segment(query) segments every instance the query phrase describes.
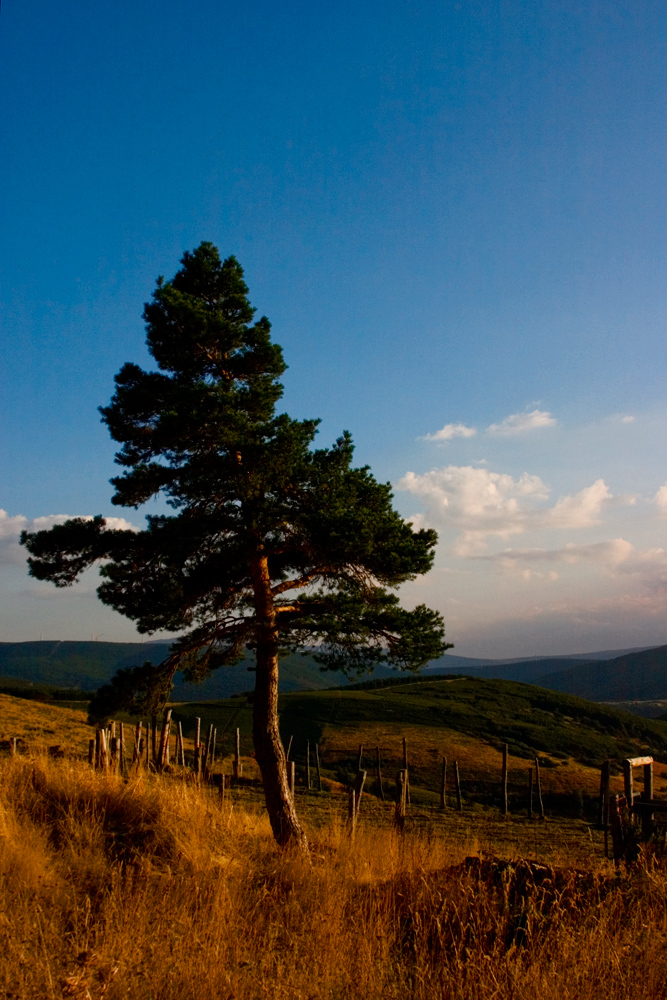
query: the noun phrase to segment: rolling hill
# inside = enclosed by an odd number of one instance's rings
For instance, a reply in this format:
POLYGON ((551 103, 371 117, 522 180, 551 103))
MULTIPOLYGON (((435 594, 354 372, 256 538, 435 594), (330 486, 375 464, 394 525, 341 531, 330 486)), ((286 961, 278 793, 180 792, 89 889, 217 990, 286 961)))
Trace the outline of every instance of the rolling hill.
MULTIPOLYGON (((110 680, 118 669, 137 665, 149 660, 157 664, 169 651, 169 642, 87 642, 41 641, 41 642, 0 642, 0 686, 7 690, 14 685, 47 685, 52 688, 77 688, 83 691, 93 691, 110 680)), ((612 658, 618 651, 611 650, 578 657, 547 657, 508 661, 481 660, 449 653, 427 665, 422 672, 425 677, 459 673, 481 678, 520 681, 527 684, 542 683, 542 678, 561 671, 596 665, 593 661, 612 658)), ((236 666, 221 669, 201 684, 185 684, 177 674, 174 698, 179 701, 200 701, 230 697, 253 688, 252 659, 248 659, 236 666)), ((281 657, 280 691, 308 691, 343 686, 348 682, 342 673, 322 671, 312 657, 290 654, 281 657)), ((386 667, 379 667, 372 676, 384 678, 397 676, 397 672, 386 667)))
POLYGON ((644 701, 667 698, 667 646, 663 646, 623 655, 606 662, 579 663, 567 669, 548 674, 541 679, 542 684, 551 689, 580 696, 595 701, 644 701))
MULTIPOLYGON (((566 803, 575 791, 594 798, 599 786, 599 765, 603 760, 648 753, 667 763, 667 723, 651 721, 571 696, 520 683, 454 676, 442 678, 380 682, 334 690, 285 694, 280 696, 280 727, 283 740, 302 775, 307 744, 318 744, 325 776, 347 784, 355 773, 360 744, 364 747, 363 758, 373 790, 375 747, 379 748, 385 776, 392 783, 401 764, 403 736, 407 739, 411 778, 417 798, 432 803, 438 794, 442 758, 458 761, 466 793, 481 802, 495 802, 498 795, 502 743, 509 743, 510 792, 517 801, 524 797, 528 770, 537 754, 542 764, 544 789, 552 804, 566 803)), ((195 716, 201 718, 204 729, 213 724, 218 730, 218 745, 229 766, 235 728, 240 728, 243 754, 252 753, 252 706, 245 697, 223 701, 174 705, 174 719, 181 722, 186 736, 193 736, 195 716)), ((667 790, 667 768, 656 768, 656 790, 667 790)))

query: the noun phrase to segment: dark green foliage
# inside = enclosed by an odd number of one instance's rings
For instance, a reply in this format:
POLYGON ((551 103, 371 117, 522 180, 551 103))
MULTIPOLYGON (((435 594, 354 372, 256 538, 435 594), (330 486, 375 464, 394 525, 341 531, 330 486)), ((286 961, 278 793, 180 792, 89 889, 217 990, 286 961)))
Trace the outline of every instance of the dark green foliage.
POLYGON ((186 680, 202 680, 219 667, 238 663, 256 645, 259 616, 257 585, 250 568, 261 558, 267 562, 279 647, 292 651, 316 647, 318 660, 327 668, 355 673, 383 663, 413 671, 448 649, 441 615, 422 606, 408 613, 389 590, 430 569, 437 537, 433 530, 416 531, 393 510, 390 486, 376 481, 367 467, 354 468, 351 436, 345 432, 330 449, 312 449, 318 420, 297 421, 274 411, 283 389, 278 380, 285 369, 281 348, 271 342, 269 320, 254 321, 242 270, 233 257, 221 262, 215 247, 206 243, 186 255, 173 282, 159 280, 151 303, 146 304, 147 344, 159 368, 151 373, 127 363, 116 378, 115 396, 100 412, 114 440, 121 445, 116 459, 125 471, 114 479, 114 504, 136 508, 161 493, 176 513, 148 517, 145 531, 110 531, 101 516, 89 521, 75 519, 44 532, 23 535, 33 576, 67 587, 90 565, 101 562, 100 600, 134 621, 142 634, 165 630, 182 634, 159 668, 142 667, 122 675, 96 698, 95 709, 156 704, 167 696, 175 670, 182 670, 186 680))
POLYGON ((157 713, 166 702, 170 693, 173 671, 168 657, 162 664, 155 666, 148 660, 142 666, 120 669, 108 684, 101 687, 93 696, 88 707, 89 719, 92 723, 100 722, 110 715, 114 716, 123 712, 136 716, 146 717, 157 713))

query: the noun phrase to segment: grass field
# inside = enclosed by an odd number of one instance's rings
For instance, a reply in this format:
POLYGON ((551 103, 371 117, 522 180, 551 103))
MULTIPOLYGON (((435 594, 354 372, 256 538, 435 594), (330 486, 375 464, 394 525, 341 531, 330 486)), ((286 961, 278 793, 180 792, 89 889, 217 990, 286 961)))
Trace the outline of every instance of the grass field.
POLYGON ((563 820, 540 823, 481 814, 416 817, 404 838, 394 833, 381 804, 365 802, 355 841, 349 839, 343 820, 344 797, 301 793, 297 801, 312 843, 310 861, 277 852, 254 789, 239 788, 226 803, 178 776, 139 775, 129 781, 91 771, 84 763, 39 756, 0 759, 0 996, 13 1000, 41 998, 168 1000, 288 1000, 418 998, 545 1000, 647 1000, 667 995, 667 875, 659 858, 646 859, 631 871, 617 871, 601 858, 599 837, 580 822, 563 820))
MULTIPOLYGON (((490 805, 499 804, 502 744, 509 744, 509 792, 512 809, 526 809, 528 771, 538 755, 545 800, 550 810, 577 815, 584 809, 592 810, 599 786, 599 766, 605 760, 652 753, 658 761, 667 762, 667 723, 641 718, 530 685, 459 677, 398 683, 339 690, 283 695, 280 700, 280 725, 285 746, 290 742, 299 780, 303 780, 307 744, 318 744, 324 777, 344 785, 354 780, 360 744, 364 748, 363 767, 369 771, 369 792, 378 794, 374 765, 375 751, 379 748, 386 788, 393 790, 395 775, 402 765, 403 737, 407 740, 413 801, 430 806, 438 803, 443 756, 448 759, 451 794, 452 763, 459 763, 463 794, 470 804, 490 805)), ((243 753, 251 754, 252 707, 245 698, 237 698, 226 701, 174 706, 174 718, 181 721, 187 735, 193 734, 195 717, 201 717, 203 727, 216 726, 222 751, 229 752, 236 727, 240 728, 243 753)), ((667 792, 667 763, 655 769, 655 792, 667 792)), ((614 783, 620 790, 620 768, 615 766, 614 783)))
MULTIPOLYGON (((0 697, 2 736, 22 735, 24 752, 0 755, 0 992, 4 1000, 122 1000, 256 1000, 358 1000, 414 997, 420 1000, 534 1000, 646 1000, 667 996, 667 866, 658 845, 650 845, 632 869, 617 869, 604 859, 602 834, 581 819, 550 815, 545 822, 527 820, 523 809, 503 819, 497 809, 468 797, 462 813, 434 808, 426 785, 417 786, 434 768, 434 750, 456 754, 469 774, 499 776, 499 750, 478 736, 414 723, 341 719, 326 723, 319 734, 327 767, 323 793, 297 786, 296 804, 311 843, 310 860, 279 853, 272 840, 254 760, 244 753, 244 781, 221 803, 215 787, 197 787, 189 772, 176 767, 163 776, 141 771, 127 779, 92 771, 83 760, 90 732, 80 712, 0 697), (346 828, 347 795, 335 774, 357 750, 357 738, 383 746, 387 766, 401 757, 401 732, 407 733, 414 792, 403 837, 394 831, 393 804, 365 794, 354 841, 346 828), (56 760, 45 749, 66 743, 71 756, 56 760)), ((231 733, 238 723, 247 732, 250 706, 242 699, 207 707, 222 729, 229 723, 217 769, 231 770, 231 733)), ((561 760, 558 767, 544 769, 545 779, 567 771, 583 781, 592 768, 561 760)), ((527 760, 515 756, 513 766, 524 769, 527 760)))

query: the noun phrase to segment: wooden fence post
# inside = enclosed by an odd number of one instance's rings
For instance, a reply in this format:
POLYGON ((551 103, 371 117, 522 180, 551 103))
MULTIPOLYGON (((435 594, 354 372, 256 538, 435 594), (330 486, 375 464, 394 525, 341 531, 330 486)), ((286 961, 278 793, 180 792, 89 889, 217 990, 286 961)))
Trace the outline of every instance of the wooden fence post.
POLYGON ((625 796, 630 817, 631 816, 634 803, 633 782, 632 765, 629 759, 623 760, 624 788, 625 796))
POLYGON ((211 761, 210 763, 211 767, 214 765, 217 739, 217 728, 213 728, 213 733, 211 753, 211 761))
POLYGON ((535 756, 536 791, 537 789, 538 804, 541 820, 545 820, 545 815, 542 795, 539 762, 539 758, 535 756))
POLYGON ((442 762, 441 780, 440 797, 440 809, 443 810, 446 808, 446 784, 447 762, 447 758, 443 755, 442 762))
POLYGON ((135 763, 140 760, 141 748, 141 741, 142 721, 137 721, 135 728, 134 741, 134 746, 132 762, 135 763))
POLYGON ((94 769, 95 767, 95 738, 89 739, 88 760, 89 765, 94 769))
POLYGON ((610 797, 609 812, 609 824, 611 829, 612 839, 612 847, 614 860, 617 865, 622 858, 625 852, 625 840, 619 808, 619 795, 615 794, 610 797))
POLYGON ((11 741, 11 755, 13 756, 17 756, 17 738, 13 737, 11 741))
POLYGON ((461 794, 460 777, 459 770, 458 761, 454 761, 455 780, 457 799, 457 809, 459 812, 462 811, 462 801, 461 794))
POLYGON ((403 736, 403 770, 405 771, 406 793, 406 803, 410 805, 409 774, 408 764, 407 741, 403 736))
POLYGON ((310 758, 310 744, 307 740, 306 751, 306 789, 309 790, 311 789, 311 781, 310 758))
POLYGON ((293 735, 291 735, 289 739, 288 745, 286 753, 286 760, 289 760, 293 739, 293 735))
POLYGON ((533 817, 533 769, 531 765, 528 772, 528 817, 531 821, 533 817))
POLYGON ((320 766, 319 749, 319 745, 315 743, 315 754, 317 777, 318 791, 321 792, 322 790, 321 777, 320 766))
POLYGON ((502 753, 502 814, 505 816, 508 812, 508 744, 504 742, 502 753))
POLYGON ((100 732, 100 746, 101 766, 105 773, 108 772, 109 762, 108 747, 107 745, 106 730, 102 729, 100 732))
POLYGON ((363 789, 367 774, 366 771, 359 770, 356 775, 354 783, 350 789, 349 814, 350 837, 354 837, 360 806, 363 789))
MULTIPOLYGON (((182 767, 185 767, 184 744, 182 729, 182 725, 180 721, 178 723, 178 743, 180 750, 180 762, 182 767)), ((178 749, 177 754, 178 756, 178 749)))
MULTIPOLYGON (((653 798, 653 762, 643 765, 644 777, 642 799, 649 803, 653 798)), ((647 810, 642 810, 642 835, 644 840, 648 840, 652 832, 655 815, 647 810)))
POLYGON ((240 759, 240 731, 238 727, 236 730, 235 747, 235 757, 233 766, 234 768, 234 777, 236 781, 241 777, 242 771, 242 765, 240 759))
POLYGON ((126 775, 125 745, 125 735, 123 722, 119 722, 119 738, 120 744, 118 749, 119 751, 119 769, 122 776, 126 775))
POLYGON ((407 801, 407 773, 404 768, 398 772, 396 777, 397 797, 394 821, 396 829, 401 833, 404 833, 407 801))
POLYGON ((198 780, 201 772, 201 748, 200 744, 201 732, 201 718, 196 716, 195 723, 194 754, 194 771, 198 780))
POLYGON ((213 734, 213 723, 209 724, 209 729, 205 743, 203 747, 202 772, 205 780, 208 780, 210 769, 210 759, 213 734))
POLYGON ((172 710, 170 709, 164 714, 161 733, 157 763, 158 770, 162 770, 164 768, 166 761, 166 753, 172 710))
POLYGON ((151 721, 151 739, 152 759, 154 764, 157 765, 158 761, 157 760, 157 716, 152 714, 151 721))
POLYGON ((604 770, 603 777, 603 815, 602 819, 604 832, 604 844, 605 858, 609 858, 609 827, 610 805, 610 762, 607 760, 603 766, 604 770))
POLYGON ((361 771, 362 760, 363 754, 363 745, 359 744, 358 752, 357 767, 357 772, 361 771))
POLYGON ((292 800, 294 800, 295 794, 295 762, 291 760, 287 762, 288 778, 290 793, 292 797, 292 800))
POLYGON ((385 801, 385 797, 383 787, 381 770, 380 753, 380 749, 378 745, 376 748, 376 769, 377 777, 379 788, 380 797, 383 802, 385 801))

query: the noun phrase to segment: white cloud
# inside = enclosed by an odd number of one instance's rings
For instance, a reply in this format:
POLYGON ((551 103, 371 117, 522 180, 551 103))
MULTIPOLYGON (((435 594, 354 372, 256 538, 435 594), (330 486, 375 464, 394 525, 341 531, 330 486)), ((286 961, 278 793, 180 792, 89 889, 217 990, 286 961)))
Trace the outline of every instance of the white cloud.
POLYGON ((653 501, 660 511, 661 516, 667 517, 667 483, 658 489, 653 499, 653 501))
POLYGON ((621 422, 624 424, 629 424, 633 423, 636 419, 634 415, 623 415, 621 418, 621 422))
POLYGON ((541 564, 564 564, 576 566, 586 563, 602 569, 615 578, 631 577, 642 592, 667 591, 667 552, 662 548, 639 549, 626 539, 618 538, 600 542, 578 545, 570 542, 562 548, 549 550, 536 548, 518 549, 507 549, 500 553, 479 557, 485 560, 497 563, 505 570, 517 574, 524 579, 530 579, 532 567, 541 564))
POLYGON ((599 479, 590 486, 573 495, 561 498, 549 511, 545 512, 544 526, 565 529, 576 529, 590 526, 599 522, 599 518, 603 505, 613 500, 625 499, 625 502, 634 503, 634 498, 614 498, 603 480, 599 479))
MULTIPOLYGON (((92 520, 92 515, 49 515, 30 519, 23 515, 10 515, 4 510, 0 508, 0 565, 24 565, 27 555, 25 548, 20 545, 19 540, 20 535, 23 530, 34 532, 48 529, 57 524, 61 524, 75 517, 81 517, 85 520, 92 520)), ((105 517, 107 528, 113 530, 141 530, 123 518, 117 517, 105 517)))
POLYGON ((491 424, 487 429, 488 433, 505 436, 514 435, 541 428, 555 426, 558 422, 549 412, 536 409, 530 412, 509 415, 498 424, 491 424))
POLYGON ((424 440, 431 441, 448 441, 456 437, 467 438, 471 438, 477 434, 476 428, 472 428, 460 423, 451 423, 445 425, 442 429, 432 434, 425 435, 424 440))
POLYGON ((415 518, 415 523, 457 528, 461 533, 454 550, 455 554, 463 556, 475 555, 485 551, 487 537, 505 538, 539 529, 580 529, 597 524, 603 507, 613 502, 633 502, 632 498, 614 497, 602 479, 573 495, 561 498, 551 508, 539 505, 549 497, 550 490, 539 477, 525 473, 517 479, 507 474, 497 473, 484 468, 450 466, 419 475, 409 471, 396 486, 421 498, 426 508, 425 514, 415 518))

